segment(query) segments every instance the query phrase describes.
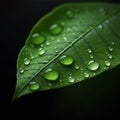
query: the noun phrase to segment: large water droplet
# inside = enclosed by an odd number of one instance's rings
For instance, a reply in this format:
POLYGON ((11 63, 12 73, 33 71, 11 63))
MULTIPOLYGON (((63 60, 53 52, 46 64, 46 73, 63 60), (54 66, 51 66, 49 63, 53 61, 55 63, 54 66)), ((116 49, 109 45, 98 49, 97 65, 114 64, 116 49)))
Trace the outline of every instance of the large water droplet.
POLYGON ((27 65, 31 64, 30 63, 30 60, 26 58, 24 60, 24 64, 27 65))
POLYGON ((110 60, 106 60, 105 63, 105 64, 108 68, 111 64, 111 61, 110 60))
POLYGON ((69 76, 68 79, 68 81, 72 83, 75 82, 75 78, 74 78, 71 76, 69 76))
POLYGON ((64 65, 71 65, 73 62, 74 61, 72 57, 68 56, 62 56, 60 59, 60 63, 64 65))
POLYGON ((74 17, 74 13, 73 12, 69 10, 69 11, 66 12, 67 17, 69 18, 73 18, 74 17))
POLYGON ((39 53, 37 54, 41 55, 45 54, 46 50, 42 48, 40 48, 39 51, 39 53))
POLYGON ((47 69, 44 74, 44 78, 47 80, 53 81, 57 80, 59 76, 59 72, 55 70, 49 69, 47 69))
POLYGON ((39 89, 40 85, 34 81, 33 81, 29 83, 29 86, 30 90, 35 91, 39 89))
POLYGON ((38 33, 34 34, 33 33, 31 41, 34 45, 38 45, 44 42, 45 41, 45 37, 43 35, 39 35, 38 33))
POLYGON ((57 24, 53 24, 50 28, 50 32, 55 35, 61 33, 62 31, 62 26, 57 24))
POLYGON ((88 63, 87 67, 89 70, 94 71, 98 69, 99 67, 99 63, 92 60, 88 63))

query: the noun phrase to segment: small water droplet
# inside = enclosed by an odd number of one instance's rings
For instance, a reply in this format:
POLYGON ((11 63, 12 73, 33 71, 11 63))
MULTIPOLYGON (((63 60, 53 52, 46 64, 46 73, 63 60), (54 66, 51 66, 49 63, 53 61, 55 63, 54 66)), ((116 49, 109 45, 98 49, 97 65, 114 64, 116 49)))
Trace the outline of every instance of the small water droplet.
POLYGON ((50 32, 55 35, 61 33, 62 31, 62 26, 57 24, 53 24, 50 28, 50 32))
POLYGON ((30 60, 26 58, 24 60, 24 64, 27 65, 31 64, 30 63, 30 60))
POLYGON ((30 90, 35 91, 39 89, 40 85, 34 81, 33 81, 29 83, 29 86, 30 90))
POLYGON ((19 71, 21 74, 24 73, 24 69, 22 68, 20 68, 19 71))
POLYGON ((108 24, 109 24, 109 20, 106 20, 105 23, 108 24))
POLYGON ((32 44, 37 45, 38 45, 44 42, 45 41, 45 37, 44 36, 37 33, 36 33, 32 35, 32 39, 31 40, 32 44))
POLYGON ((110 54, 107 54, 109 59, 112 59, 114 57, 110 54))
POLYGON ((88 49, 88 53, 92 53, 92 50, 90 49, 88 49))
POLYGON ((72 57, 68 56, 62 56, 60 59, 60 63, 64 65, 71 65, 73 62, 74 61, 72 57))
POLYGON ((103 26, 101 25, 98 26, 99 29, 103 29, 103 26))
POLYGON ((115 43, 116 42, 111 42, 111 46, 112 44, 114 47, 115 43))
POLYGON ((98 69, 99 67, 99 63, 92 60, 88 63, 87 67, 89 70, 94 71, 98 69))
POLYGON ((108 47, 108 50, 112 52, 113 50, 113 48, 112 47, 108 47))
POLYGON ((74 13, 73 12, 69 10, 69 11, 66 12, 67 17, 69 18, 73 18, 74 17, 74 13))
POLYGON ((101 15, 106 15, 108 12, 106 9, 102 8, 101 9, 100 7, 99 12, 101 15))
POLYGON ((74 78, 71 76, 69 76, 68 79, 68 81, 72 83, 75 82, 75 78, 74 78))
POLYGON ((90 53, 90 58, 93 59, 95 57, 91 54, 90 53))
POLYGON ((39 51, 39 53, 37 54, 41 55, 45 54, 46 50, 42 48, 40 48, 39 51))
POLYGON ((105 64, 108 68, 111 64, 111 61, 110 60, 106 60, 105 63, 105 64))
POLYGON ((49 69, 47 69, 44 74, 44 78, 47 80, 53 81, 57 80, 59 76, 59 72, 55 70, 49 69))
POLYGON ((34 59, 34 56, 32 55, 30 55, 30 59, 34 59))
POLYGON ((46 45, 49 46, 51 44, 47 41, 46 40, 46 45))
POLYGON ((75 67, 76 71, 77 70, 81 67, 80 66, 76 64, 75 67))
POLYGON ((89 78, 90 75, 86 72, 84 72, 84 76, 85 78, 89 78))

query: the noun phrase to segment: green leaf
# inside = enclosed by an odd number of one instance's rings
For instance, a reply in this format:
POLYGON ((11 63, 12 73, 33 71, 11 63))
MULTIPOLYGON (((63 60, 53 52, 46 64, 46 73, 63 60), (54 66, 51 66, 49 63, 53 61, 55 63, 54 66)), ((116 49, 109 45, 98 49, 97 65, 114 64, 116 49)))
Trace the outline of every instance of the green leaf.
POLYGON ((42 17, 34 27, 28 36, 25 44, 21 50, 17 62, 17 82, 15 92, 13 98, 13 100, 22 96, 33 92, 46 90, 58 88, 63 87, 80 82, 89 78, 93 77, 106 71, 120 64, 120 5, 115 4, 101 3, 68 3, 59 6, 43 17, 42 17))

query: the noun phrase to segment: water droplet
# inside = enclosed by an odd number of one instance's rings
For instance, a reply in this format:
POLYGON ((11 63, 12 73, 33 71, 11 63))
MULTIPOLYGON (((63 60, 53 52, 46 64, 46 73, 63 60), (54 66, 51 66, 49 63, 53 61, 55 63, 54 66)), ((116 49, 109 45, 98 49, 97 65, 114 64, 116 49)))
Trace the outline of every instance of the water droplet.
POLYGON ((101 25, 98 26, 99 29, 103 29, 103 26, 101 25))
POLYGON ((39 51, 39 53, 37 54, 41 55, 45 54, 46 50, 42 48, 40 48, 39 51))
POLYGON ((30 60, 26 58, 24 60, 24 64, 27 65, 31 64, 30 63, 30 60))
POLYGON ((66 12, 67 17, 69 18, 73 18, 74 17, 74 13, 73 12, 69 10, 69 11, 66 12))
POLYGON ((105 63, 105 64, 108 68, 111 64, 110 60, 106 60, 105 63))
POLYGON ((30 55, 30 59, 34 59, 34 56, 32 55, 30 55))
POLYGON ((98 69, 99 67, 99 63, 92 60, 88 63, 87 67, 89 70, 94 71, 98 69))
POLYGON ((75 78, 74 78, 71 76, 69 76, 68 79, 68 81, 72 83, 75 82, 75 78))
POLYGON ((74 61, 72 57, 68 56, 62 56, 60 59, 61 64, 66 65, 71 65, 73 62, 74 61))
POLYGON ((91 54, 90 53, 90 58, 93 59, 95 57, 91 54))
POLYGON ((106 20, 105 23, 108 24, 109 24, 109 20, 106 20))
POLYGON ((77 70, 81 67, 79 65, 75 65, 75 69, 77 70))
POLYGON ((38 45, 44 42, 45 41, 45 37, 43 35, 39 35, 38 33, 34 34, 33 33, 31 41, 34 45, 38 45))
POLYGON ((112 52, 113 50, 113 48, 112 47, 108 47, 108 50, 112 52))
POLYGON ((58 71, 50 69, 47 69, 44 74, 44 78, 47 80, 54 81, 58 79, 59 75, 58 71))
POLYGON ((88 49, 88 53, 92 53, 92 50, 90 49, 88 49))
POLYGON ((102 8, 101 9, 100 7, 99 12, 101 15, 106 15, 108 12, 106 9, 102 8))
POLYGON ((19 71, 21 74, 24 73, 24 69, 22 68, 20 68, 19 71))
POLYGON ((87 72, 84 72, 84 77, 87 78, 90 76, 87 72))
POLYGON ((114 47, 115 43, 116 42, 111 42, 111 46, 112 44, 114 47))
POLYGON ((110 54, 107 54, 109 59, 112 59, 114 57, 110 54))
POLYGON ((62 26, 57 24, 53 24, 50 28, 50 32, 55 35, 61 33, 62 31, 62 26))
POLYGON ((46 40, 46 45, 49 46, 51 44, 47 41, 46 40))
POLYGON ((40 85, 34 81, 33 81, 29 83, 29 87, 31 91, 32 90, 35 91, 39 89, 40 85))

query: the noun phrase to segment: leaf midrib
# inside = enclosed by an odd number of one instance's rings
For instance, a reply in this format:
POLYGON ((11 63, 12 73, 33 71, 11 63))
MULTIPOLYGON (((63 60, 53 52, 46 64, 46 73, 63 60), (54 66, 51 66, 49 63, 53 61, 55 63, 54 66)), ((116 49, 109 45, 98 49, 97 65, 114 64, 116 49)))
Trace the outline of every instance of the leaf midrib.
POLYGON ((28 85, 30 81, 42 71, 54 61, 65 52, 74 44, 84 37, 85 36, 90 32, 96 28, 96 27, 100 25, 113 16, 115 16, 120 12, 118 10, 116 11, 111 14, 110 14, 99 21, 95 23, 97 24, 92 25, 94 26, 92 27, 91 27, 88 29, 83 33, 75 39, 66 47, 64 48, 66 49, 64 49, 57 55, 46 64, 43 68, 39 70, 34 74, 33 75, 18 91, 16 91, 16 96, 19 96, 19 92, 20 94, 22 90, 28 85))

